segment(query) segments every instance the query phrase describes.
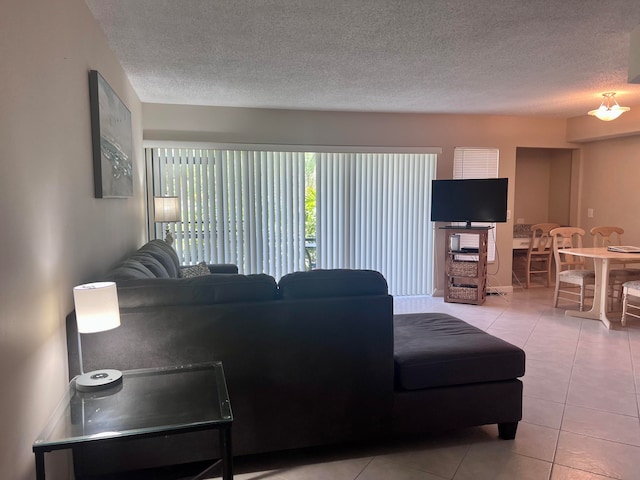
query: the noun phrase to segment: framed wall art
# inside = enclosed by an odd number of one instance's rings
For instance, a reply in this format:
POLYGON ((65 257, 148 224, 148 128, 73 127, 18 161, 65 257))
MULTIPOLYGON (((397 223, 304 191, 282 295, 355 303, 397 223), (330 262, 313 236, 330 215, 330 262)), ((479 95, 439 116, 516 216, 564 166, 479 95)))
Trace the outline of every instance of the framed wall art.
POLYGON ((119 198, 133 196, 132 160, 133 149, 131 115, 128 109, 98 71, 92 69, 89 74, 90 101, 95 198, 119 198))

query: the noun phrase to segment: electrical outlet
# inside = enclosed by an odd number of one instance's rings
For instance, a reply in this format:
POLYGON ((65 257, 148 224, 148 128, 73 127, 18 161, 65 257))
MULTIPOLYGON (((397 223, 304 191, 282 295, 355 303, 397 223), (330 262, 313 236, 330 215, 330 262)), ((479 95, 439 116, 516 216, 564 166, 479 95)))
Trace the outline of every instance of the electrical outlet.
POLYGON ((593 218, 594 216, 594 209, 592 208, 588 208, 587 211, 587 217, 589 218, 593 218))
POLYGON ((525 219, 523 218, 518 218, 516 221, 517 224, 523 224, 525 223, 525 219))
POLYGON ((507 220, 510 220, 511 218, 511 210, 509 209, 507 209, 507 220))

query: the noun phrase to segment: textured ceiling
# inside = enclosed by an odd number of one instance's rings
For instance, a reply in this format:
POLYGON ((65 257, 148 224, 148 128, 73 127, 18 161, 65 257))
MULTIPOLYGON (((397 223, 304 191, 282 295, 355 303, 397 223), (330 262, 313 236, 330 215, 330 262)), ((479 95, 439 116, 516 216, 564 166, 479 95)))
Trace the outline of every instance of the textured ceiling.
POLYGON ((602 91, 616 91, 620 105, 640 104, 640 86, 627 83, 631 31, 640 24, 640 0, 430 0, 86 0, 142 102, 249 107, 358 111, 580 116, 599 105, 602 91))

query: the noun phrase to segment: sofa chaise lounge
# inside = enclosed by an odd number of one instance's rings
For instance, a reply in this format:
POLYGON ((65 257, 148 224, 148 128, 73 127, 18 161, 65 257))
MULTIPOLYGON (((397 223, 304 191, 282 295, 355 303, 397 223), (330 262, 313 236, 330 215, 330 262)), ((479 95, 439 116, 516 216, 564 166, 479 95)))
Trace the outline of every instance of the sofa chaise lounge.
MULTIPOLYGON (((393 315, 393 298, 388 294, 386 281, 378 272, 361 270, 317 270, 286 275, 279 282, 267 275, 213 274, 181 279, 164 272, 153 261, 156 274, 147 266, 145 271, 133 265, 142 256, 152 256, 166 271, 179 269, 176 253, 162 241, 152 241, 103 278, 117 281, 122 326, 110 331, 82 336, 84 370, 103 368, 128 369, 222 361, 234 414, 233 454, 242 455, 333 444, 391 435, 424 433, 487 424, 498 424, 500 438, 513 439, 522 411, 522 383, 518 378, 524 374, 525 360, 524 351, 447 314, 437 313, 393 315)), ((217 436, 209 431, 164 438, 140 440, 99 449, 85 447, 73 450, 76 477, 200 461, 216 457, 217 436)), ((79 374, 76 325, 73 313, 66 318, 70 377, 79 374)), ((219 266, 221 270, 236 271, 234 267, 219 266)))

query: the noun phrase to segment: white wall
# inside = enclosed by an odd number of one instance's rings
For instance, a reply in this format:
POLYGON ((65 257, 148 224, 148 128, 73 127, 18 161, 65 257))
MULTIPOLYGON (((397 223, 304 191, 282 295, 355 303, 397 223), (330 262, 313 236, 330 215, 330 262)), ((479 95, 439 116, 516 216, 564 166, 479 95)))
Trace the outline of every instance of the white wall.
MULTIPOLYGON (((583 145, 583 166, 581 192, 580 226, 588 232, 592 227, 600 225, 616 225, 625 229, 624 244, 640 245, 640 217, 637 208, 640 203, 640 189, 637 182, 640 177, 640 135, 633 136, 587 143, 583 145), (588 217, 587 212, 590 207, 595 211, 592 219, 588 217)), ((591 245, 591 238, 587 238, 584 243, 591 245)))
POLYGON ((550 157, 549 194, 549 211, 548 218, 549 222, 557 223, 561 225, 570 225, 571 221, 571 190, 572 186, 571 182, 572 176, 572 156, 573 152, 570 150, 550 150, 550 157))
MULTIPOLYGON (((564 148, 571 147, 565 140, 566 123, 564 119, 465 115, 436 115, 301 111, 148 104, 143 104, 144 140, 148 143, 169 141, 271 144, 406 147, 432 146, 444 149, 438 164, 438 178, 452 178, 453 147, 497 147, 500 151, 500 176, 510 178, 509 195, 509 207, 513 211, 516 147, 564 148)), ((491 285, 511 286, 512 220, 504 224, 498 224, 496 235, 500 258, 499 271, 491 279, 491 285)), ((436 282, 439 289, 443 287, 444 235, 441 231, 437 233, 436 250, 437 271, 436 282)), ((491 266, 490 271, 496 271, 499 266, 491 266)))
POLYGON ((572 149, 553 149, 523 148, 518 150, 516 164, 516 186, 514 216, 515 223, 522 219, 521 223, 530 224, 550 222, 566 225, 570 225, 571 201, 571 175, 572 149))
MULTIPOLYGON (((625 228, 624 243, 634 245, 640 245, 640 218, 634 209, 640 202, 640 190, 637 185, 640 172, 640 105, 631 105, 631 110, 614 121, 605 122, 586 115, 567 119, 567 137, 573 141, 581 143, 580 158, 579 190, 577 224, 588 232, 592 227, 602 225, 616 225, 625 228), (589 218, 588 211, 592 207, 594 211, 594 218, 589 218)), ((586 244, 591 244, 591 237, 587 232, 586 244)))
MULTIPOLYGON (((0 18, 0 257, 2 284, 0 291, 0 377, 2 381, 0 400, 0 429, 3 439, 0 451, 0 479, 35 479, 32 443, 62 395, 68 381, 64 317, 73 309, 72 286, 92 279, 145 240, 141 131, 141 105, 118 62, 83 0, 16 0, 2 2, 0 18), (134 145, 134 197, 127 199, 94 199, 88 88, 88 72, 91 68, 99 70, 132 112, 134 145)), ((70 479, 65 454, 47 454, 50 460, 47 478, 70 479)))
POLYGON ((532 224, 548 222, 549 214, 550 172, 550 149, 537 149, 525 148, 518 149, 516 164, 514 222, 519 223, 532 224))

